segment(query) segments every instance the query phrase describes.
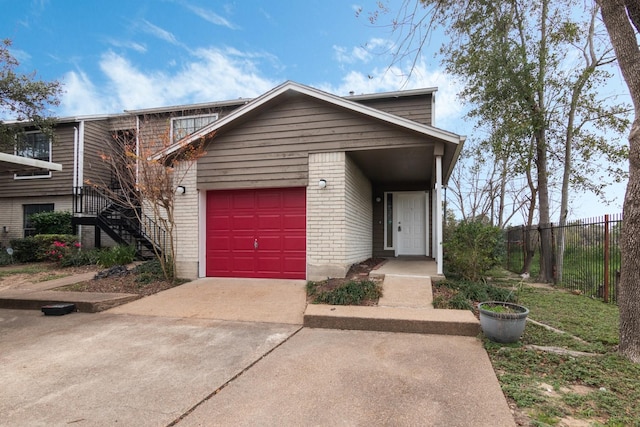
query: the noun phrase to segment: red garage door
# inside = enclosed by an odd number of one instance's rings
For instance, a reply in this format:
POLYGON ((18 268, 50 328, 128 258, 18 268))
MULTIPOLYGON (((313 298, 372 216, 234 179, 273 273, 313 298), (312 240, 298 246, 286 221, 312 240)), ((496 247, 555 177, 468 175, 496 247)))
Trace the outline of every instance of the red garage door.
POLYGON ((304 188, 281 189, 229 190, 207 192, 207 210, 206 271, 208 277, 243 277, 304 279, 306 275, 306 196, 304 188))

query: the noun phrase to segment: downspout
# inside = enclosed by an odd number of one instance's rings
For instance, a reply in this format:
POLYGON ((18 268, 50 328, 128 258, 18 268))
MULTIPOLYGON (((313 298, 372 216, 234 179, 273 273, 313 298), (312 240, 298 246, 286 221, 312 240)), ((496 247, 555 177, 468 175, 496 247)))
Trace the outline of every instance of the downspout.
POLYGON ((83 119, 79 124, 79 128, 78 132, 79 136, 78 141, 78 153, 77 186, 81 188, 84 184, 84 142, 85 126, 85 122, 83 119))
POLYGON ((443 228, 442 224, 443 220, 442 203, 442 191, 443 187, 442 166, 442 156, 438 155, 435 160, 436 166, 436 237, 437 251, 436 255, 437 269, 437 275, 443 275, 443 228))
POLYGON ((135 180, 136 188, 139 181, 139 173, 140 145, 139 135, 140 133, 140 119, 138 115, 136 115, 136 161, 135 180))
POLYGON ((74 194, 77 194, 78 180, 79 156, 78 128, 74 126, 74 160, 73 179, 72 183, 74 194))

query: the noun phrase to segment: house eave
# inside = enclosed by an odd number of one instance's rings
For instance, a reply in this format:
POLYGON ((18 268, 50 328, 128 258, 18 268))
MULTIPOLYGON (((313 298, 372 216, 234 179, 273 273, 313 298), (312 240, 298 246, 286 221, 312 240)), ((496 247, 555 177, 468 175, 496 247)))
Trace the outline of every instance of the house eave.
POLYGON ((0 153, 0 166, 5 170, 16 171, 24 171, 36 169, 40 170, 61 171, 62 169, 62 165, 58 163, 50 162, 4 153, 0 153))
POLYGON ((326 92, 290 81, 288 81, 235 110, 223 118, 186 137, 164 150, 151 157, 158 160, 179 150, 183 147, 201 139, 240 118, 256 110, 277 97, 291 91, 308 96, 363 115, 431 137, 441 140, 447 143, 458 144, 462 138, 458 135, 441 129, 426 125, 376 109, 358 103, 353 100, 330 94, 326 92))

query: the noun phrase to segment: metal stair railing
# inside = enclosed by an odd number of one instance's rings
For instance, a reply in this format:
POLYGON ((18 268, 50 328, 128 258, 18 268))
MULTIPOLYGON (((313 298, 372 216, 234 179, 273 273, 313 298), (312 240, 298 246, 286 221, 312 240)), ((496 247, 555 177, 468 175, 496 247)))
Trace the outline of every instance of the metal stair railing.
POLYGON ((157 222, 142 212, 141 207, 134 208, 120 204, 108 196, 104 190, 88 186, 74 188, 74 214, 95 216, 97 224, 115 240, 125 244, 135 244, 139 255, 143 255, 143 246, 154 253, 159 252, 162 256, 166 256, 167 238, 167 232, 157 222))

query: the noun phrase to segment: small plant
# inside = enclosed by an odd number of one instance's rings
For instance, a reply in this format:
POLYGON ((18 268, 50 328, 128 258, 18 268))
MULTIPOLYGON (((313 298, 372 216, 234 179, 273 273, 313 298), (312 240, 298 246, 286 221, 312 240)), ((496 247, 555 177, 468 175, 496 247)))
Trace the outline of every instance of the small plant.
POLYGON ((126 265, 130 263, 135 259, 136 253, 136 248, 132 245, 119 245, 100 251, 97 264, 104 268, 111 267, 117 265, 126 265))
POLYGON ((165 279, 161 264, 158 260, 152 260, 143 263, 135 267, 132 271, 136 276, 135 280, 137 283, 146 284, 165 279))
POLYGON ((47 260, 63 264, 65 259, 71 257, 75 254, 79 252, 81 248, 81 243, 76 241, 72 243, 63 242, 56 240, 54 240, 50 247, 49 251, 46 252, 46 258, 47 260))
POLYGON ((462 221, 453 228, 448 239, 444 244, 445 256, 448 268, 459 275, 464 279, 472 281, 477 281, 486 276, 492 268, 501 265, 505 250, 503 234, 500 228, 492 226, 480 220, 462 221))
POLYGON ((320 283, 312 282, 307 282, 307 294, 313 298, 313 303, 317 304, 319 303, 335 305, 358 305, 367 300, 377 300, 382 294, 381 286, 370 280, 360 281, 352 280, 331 290, 323 291, 319 290, 320 283))

